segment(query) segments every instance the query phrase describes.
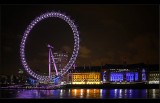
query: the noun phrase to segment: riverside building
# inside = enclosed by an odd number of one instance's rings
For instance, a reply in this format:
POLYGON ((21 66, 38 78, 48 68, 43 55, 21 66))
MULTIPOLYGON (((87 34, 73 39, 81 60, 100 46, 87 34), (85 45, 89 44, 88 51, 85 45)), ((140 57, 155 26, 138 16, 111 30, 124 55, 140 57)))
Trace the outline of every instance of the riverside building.
POLYGON ((74 69, 70 69, 67 75, 67 84, 103 84, 107 83, 114 84, 134 84, 138 83, 151 84, 159 84, 159 65, 157 64, 153 64, 147 65, 149 64, 138 63, 140 64, 118 64, 120 65, 114 64, 107 64, 103 66, 93 66, 77 67, 74 69))

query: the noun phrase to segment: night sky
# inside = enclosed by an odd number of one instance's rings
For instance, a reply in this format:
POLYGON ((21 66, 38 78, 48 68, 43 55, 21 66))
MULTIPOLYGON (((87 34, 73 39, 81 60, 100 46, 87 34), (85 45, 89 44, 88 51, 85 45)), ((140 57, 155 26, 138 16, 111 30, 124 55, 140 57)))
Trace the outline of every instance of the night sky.
MULTIPOLYGON (((159 30, 158 26, 159 22, 158 5, 124 5, 99 4, 82 4, 77 4, 68 5, 70 4, 44 5, 1 5, 1 63, 0 74, 14 74, 18 72, 18 69, 23 69, 20 59, 19 49, 21 40, 24 32, 27 27, 34 18, 46 12, 55 11, 59 12, 64 13, 72 19, 78 27, 78 31, 80 32, 80 49, 79 54, 76 61, 77 66, 89 65, 94 66, 98 66, 106 64, 122 64, 124 60, 129 64, 141 63, 152 64, 159 64, 159 30)), ((53 52, 57 50, 66 50, 69 54, 69 58, 73 50, 73 44, 74 42, 72 30, 66 22, 58 18, 48 18, 38 23, 33 29, 30 33, 27 39, 26 46, 26 58, 29 65, 33 71, 38 70, 42 73, 48 71, 48 49, 46 45, 49 43, 54 46, 53 52)))

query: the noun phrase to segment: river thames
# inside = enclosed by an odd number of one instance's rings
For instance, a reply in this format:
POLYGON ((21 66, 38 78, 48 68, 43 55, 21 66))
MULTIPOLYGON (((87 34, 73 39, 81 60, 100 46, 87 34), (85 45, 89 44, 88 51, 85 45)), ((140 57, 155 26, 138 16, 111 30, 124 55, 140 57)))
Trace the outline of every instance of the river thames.
POLYGON ((0 92, 0 98, 9 99, 159 99, 159 89, 65 89, 47 90, 40 90, 32 89, 34 90, 20 89, 1 89, 0 92))

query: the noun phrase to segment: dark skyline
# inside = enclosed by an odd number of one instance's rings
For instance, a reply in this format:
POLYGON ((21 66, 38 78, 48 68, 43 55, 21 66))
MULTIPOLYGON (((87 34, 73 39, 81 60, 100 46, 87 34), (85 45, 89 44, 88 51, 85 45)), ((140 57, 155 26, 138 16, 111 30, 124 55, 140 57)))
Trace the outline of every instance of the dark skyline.
MULTIPOLYGON (((100 4, 81 4, 77 4, 68 5, 70 4, 44 5, 40 5, 1 5, 1 59, 2 63, 1 69, 2 73, 16 73, 18 70, 23 68, 21 64, 20 58, 19 49, 20 44, 23 33, 31 21, 36 17, 46 12, 53 11, 59 11, 69 16, 74 20, 76 25, 78 25, 78 29, 80 33, 80 50, 76 62, 78 66, 88 65, 92 65, 94 66, 98 65, 111 64, 123 64, 123 58, 126 58, 126 62, 129 64, 141 63, 154 64, 159 64, 159 30, 158 26, 159 22, 158 5, 131 5, 100 4)), ((47 72, 48 65, 48 50, 45 44, 49 43, 53 45, 57 49, 64 49, 71 53, 73 48, 73 35, 71 30, 67 23, 60 19, 56 18, 50 18, 42 21, 37 24, 33 29, 29 35, 27 39, 26 46, 26 58, 29 65, 34 70, 38 69, 42 72, 47 72)))

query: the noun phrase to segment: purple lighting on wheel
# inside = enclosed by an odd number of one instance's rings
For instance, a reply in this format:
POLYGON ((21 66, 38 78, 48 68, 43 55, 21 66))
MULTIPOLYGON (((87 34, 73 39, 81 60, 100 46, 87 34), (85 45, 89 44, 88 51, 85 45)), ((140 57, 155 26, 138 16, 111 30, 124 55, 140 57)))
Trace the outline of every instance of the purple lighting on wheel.
POLYGON ((49 52, 49 78, 51 78, 51 58, 56 72, 56 76, 58 76, 58 73, 56 63, 54 59, 54 55, 52 54, 52 50, 50 49, 54 48, 52 46, 48 44, 49 52))
MULTIPOLYGON (((77 29, 76 25, 75 25, 73 20, 72 20, 67 16, 61 13, 57 12, 53 12, 55 11, 51 12, 48 12, 41 15, 37 17, 29 24, 27 28, 24 32, 20 46, 20 55, 22 64, 24 68, 27 72, 30 75, 35 78, 39 80, 43 80, 50 81, 50 78, 47 76, 45 76, 39 75, 33 72, 28 65, 26 61, 25 54, 25 44, 27 37, 32 29, 33 29, 36 24, 42 20, 46 19, 50 17, 56 17, 61 19, 68 23, 72 30, 74 37, 74 49, 71 57, 68 63, 64 68, 64 70, 67 70, 60 75, 58 76, 62 76, 67 73, 67 71, 71 68, 75 61, 77 57, 79 49, 79 31, 78 33, 77 29)), ((53 78, 55 78, 54 76, 53 78)))

